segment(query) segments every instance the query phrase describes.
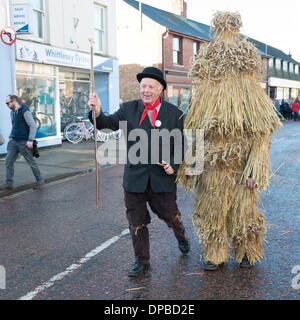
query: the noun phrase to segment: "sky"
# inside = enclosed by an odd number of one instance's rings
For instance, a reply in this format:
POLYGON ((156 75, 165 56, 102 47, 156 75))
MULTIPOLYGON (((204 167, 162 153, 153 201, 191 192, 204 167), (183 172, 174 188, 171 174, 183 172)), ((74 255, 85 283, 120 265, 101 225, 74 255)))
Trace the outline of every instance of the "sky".
MULTIPOLYGON (((286 0, 282 1, 276 0, 191 0, 185 0, 187 3, 187 18, 206 24, 210 25, 213 14, 217 11, 229 10, 230 11, 237 11, 241 14, 243 25, 240 32, 245 35, 265 43, 283 51, 287 54, 291 53, 293 58, 300 62, 300 0, 286 0)), ((172 0, 142 0, 143 3, 171 12, 171 4, 172 0)))

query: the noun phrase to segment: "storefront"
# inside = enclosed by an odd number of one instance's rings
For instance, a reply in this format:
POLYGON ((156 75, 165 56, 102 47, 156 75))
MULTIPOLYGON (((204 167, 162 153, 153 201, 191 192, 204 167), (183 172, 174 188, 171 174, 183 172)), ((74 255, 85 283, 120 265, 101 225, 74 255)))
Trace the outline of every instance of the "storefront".
POLYGON ((269 80, 270 94, 269 92, 270 97, 276 99, 274 100, 279 100, 286 99, 284 100, 295 99, 296 97, 300 97, 300 81, 295 81, 286 79, 276 78, 269 78, 269 80))
MULTIPOLYGON (((38 128, 37 137, 40 146, 45 146, 61 144, 62 138, 62 132, 67 124, 77 119, 77 117, 87 118, 88 112, 88 108, 87 103, 90 90, 90 55, 85 53, 62 49, 26 41, 18 40, 16 46, 16 87, 17 93, 21 98, 23 103, 28 105, 34 117, 38 128)), ((112 59, 99 56, 94 56, 95 76, 95 89, 99 96, 102 102, 104 110, 109 113, 115 111, 112 106, 118 107, 119 93, 117 77, 114 73, 118 73, 118 63, 112 59)))

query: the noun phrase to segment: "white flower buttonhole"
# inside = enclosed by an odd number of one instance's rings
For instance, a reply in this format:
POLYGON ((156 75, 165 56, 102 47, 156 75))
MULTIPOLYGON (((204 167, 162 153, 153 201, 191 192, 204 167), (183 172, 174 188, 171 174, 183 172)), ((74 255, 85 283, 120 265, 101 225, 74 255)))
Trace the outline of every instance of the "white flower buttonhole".
POLYGON ((159 126, 160 128, 162 124, 160 120, 156 120, 155 125, 155 127, 159 128, 159 126))

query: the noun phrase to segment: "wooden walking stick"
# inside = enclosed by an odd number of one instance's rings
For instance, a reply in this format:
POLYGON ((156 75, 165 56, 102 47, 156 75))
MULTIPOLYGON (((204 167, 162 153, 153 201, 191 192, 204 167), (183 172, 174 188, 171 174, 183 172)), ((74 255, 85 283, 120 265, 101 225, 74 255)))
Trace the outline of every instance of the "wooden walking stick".
MULTIPOLYGON (((95 156, 96 176, 96 205, 98 209, 99 207, 99 167, 97 159, 97 135, 96 118, 95 107, 94 105, 93 112, 93 118, 94 134, 94 138, 95 156)), ((94 71, 94 63, 93 59, 94 53, 94 41, 93 39, 89 39, 91 51, 90 56, 91 54, 91 64, 90 75, 91 89, 91 93, 95 93, 94 71)))

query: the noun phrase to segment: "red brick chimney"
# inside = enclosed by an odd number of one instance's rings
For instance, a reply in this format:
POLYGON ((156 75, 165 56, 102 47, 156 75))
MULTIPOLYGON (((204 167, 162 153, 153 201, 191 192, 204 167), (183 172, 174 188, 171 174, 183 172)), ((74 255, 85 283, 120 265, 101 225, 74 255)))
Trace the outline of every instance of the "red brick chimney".
POLYGON ((172 3, 172 13, 173 13, 180 16, 184 18, 187 18, 187 3, 183 0, 173 0, 172 3))

